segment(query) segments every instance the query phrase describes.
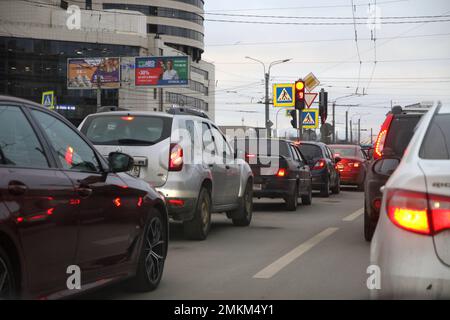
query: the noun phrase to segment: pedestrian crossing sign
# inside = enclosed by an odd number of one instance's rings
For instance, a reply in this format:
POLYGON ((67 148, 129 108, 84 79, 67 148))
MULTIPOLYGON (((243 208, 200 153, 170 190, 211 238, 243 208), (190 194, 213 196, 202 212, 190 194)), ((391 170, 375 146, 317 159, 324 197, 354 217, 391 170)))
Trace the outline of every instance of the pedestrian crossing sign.
POLYGON ((52 109, 54 109, 54 91, 46 91, 48 92, 43 92, 42 96, 42 100, 41 104, 45 107, 52 109))
POLYGON ((274 84, 273 89, 273 103, 275 107, 294 107, 295 105, 295 91, 294 84, 274 84))
POLYGON ((303 109, 301 118, 302 122, 302 128, 305 129, 314 129, 318 128, 319 120, 319 110, 317 109, 307 109, 309 110, 304 110, 303 109))

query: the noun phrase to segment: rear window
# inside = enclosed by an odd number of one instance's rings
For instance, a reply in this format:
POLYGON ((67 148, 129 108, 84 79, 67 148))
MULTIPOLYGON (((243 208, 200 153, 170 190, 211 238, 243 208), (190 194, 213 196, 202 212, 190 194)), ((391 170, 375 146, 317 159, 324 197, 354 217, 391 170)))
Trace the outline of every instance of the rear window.
POLYGON ((414 133, 414 130, 421 117, 420 115, 408 116, 403 115, 394 118, 389 129, 389 130, 384 147, 384 151, 385 153, 387 148, 391 149, 393 155, 401 157, 403 156, 404 152, 410 141, 414 133))
POLYGON ((300 144, 300 146, 299 147, 303 155, 307 160, 311 160, 319 158, 323 158, 323 156, 321 148, 319 146, 311 144, 300 144))
MULTIPOLYGON (((271 140, 265 139, 245 139, 245 150, 240 150, 246 153, 255 153, 259 155, 277 156, 279 155, 283 156, 287 158, 291 158, 290 152, 288 148, 288 144, 284 141, 271 140), (272 143, 275 145, 276 142, 278 142, 278 150, 272 150, 272 143)), ((244 139, 236 139, 235 142, 235 150, 242 148, 244 139)))
POLYGON ((172 118, 152 116, 134 116, 112 115, 107 116, 95 116, 87 119, 81 130, 91 141, 94 145, 141 146, 149 146, 157 143, 170 137, 171 133, 172 118))
POLYGON ((434 117, 428 129, 428 131, 422 144, 420 151, 420 157, 424 159, 437 160, 450 160, 450 114, 438 114, 434 116, 434 117))
POLYGON ((330 147, 334 155, 337 155, 341 157, 356 157, 357 155, 357 149, 355 148, 334 147, 333 147, 330 147))

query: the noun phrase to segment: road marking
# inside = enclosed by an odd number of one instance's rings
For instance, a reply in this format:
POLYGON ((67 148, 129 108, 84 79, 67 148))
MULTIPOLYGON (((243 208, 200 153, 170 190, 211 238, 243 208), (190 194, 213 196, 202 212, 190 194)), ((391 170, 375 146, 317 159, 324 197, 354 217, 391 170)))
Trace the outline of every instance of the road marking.
POLYGON ((271 264, 254 275, 253 278, 263 279, 267 279, 271 278, 280 271, 295 260, 315 246, 338 230, 340 228, 328 228, 314 236, 294 249, 271 264))
POLYGON ((361 208, 359 209, 353 213, 344 218, 343 217, 343 221, 350 222, 354 220, 364 213, 364 208, 361 208))

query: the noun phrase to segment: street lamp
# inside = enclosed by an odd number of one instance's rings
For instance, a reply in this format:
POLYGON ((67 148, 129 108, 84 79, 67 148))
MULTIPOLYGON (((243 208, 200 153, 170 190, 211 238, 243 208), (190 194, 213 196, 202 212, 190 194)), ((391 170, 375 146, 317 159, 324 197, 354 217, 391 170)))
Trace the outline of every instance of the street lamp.
POLYGON ((247 56, 244 58, 255 61, 263 65, 264 70, 265 86, 265 129, 266 127, 268 137, 272 136, 271 135, 271 132, 270 127, 271 129, 270 120, 269 95, 269 90, 270 72, 272 67, 276 65, 288 62, 292 60, 293 59, 289 59, 277 60, 270 63, 268 69, 266 69, 266 64, 263 62, 257 59, 247 56))

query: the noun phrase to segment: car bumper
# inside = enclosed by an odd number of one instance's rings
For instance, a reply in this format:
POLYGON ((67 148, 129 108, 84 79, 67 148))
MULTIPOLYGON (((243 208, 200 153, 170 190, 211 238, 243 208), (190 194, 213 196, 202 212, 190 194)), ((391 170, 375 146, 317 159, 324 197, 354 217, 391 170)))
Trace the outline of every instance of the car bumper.
POLYGON ((320 190, 322 187, 326 182, 326 181, 328 174, 326 170, 322 170, 320 171, 311 171, 312 179, 312 188, 315 190, 320 190))
POLYGON ((362 183, 363 183, 363 173, 361 170, 356 172, 351 172, 341 171, 339 172, 340 176, 340 180, 341 184, 348 185, 358 185, 362 183))
POLYGON ((371 264, 380 267, 380 290, 370 290, 372 299, 450 299, 450 267, 442 263, 436 255, 433 242, 433 237, 421 235, 406 231, 395 226, 388 218, 384 208, 382 208, 380 217, 371 246, 371 264))
POLYGON ((173 219, 179 221, 183 221, 192 220, 197 202, 201 181, 196 181, 194 178, 190 179, 183 179, 182 175, 177 173, 171 174, 164 185, 155 189, 165 196, 169 216, 173 219))
POLYGON ((292 193, 295 188, 296 181, 295 179, 291 179, 272 177, 257 177, 257 175, 254 179, 254 185, 253 196, 259 198, 265 198, 263 197, 272 198, 283 198, 287 196, 292 193), (260 191, 257 187, 261 186, 260 191))

